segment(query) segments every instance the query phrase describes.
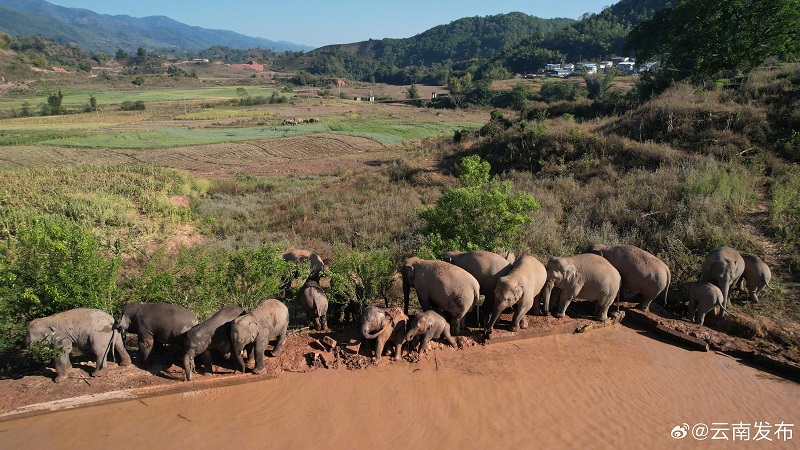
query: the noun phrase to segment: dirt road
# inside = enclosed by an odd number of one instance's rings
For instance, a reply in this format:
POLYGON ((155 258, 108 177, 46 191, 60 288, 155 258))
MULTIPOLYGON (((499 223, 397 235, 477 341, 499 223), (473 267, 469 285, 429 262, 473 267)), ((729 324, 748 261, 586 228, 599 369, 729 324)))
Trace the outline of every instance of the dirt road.
POLYGON ((310 373, 285 373, 271 380, 66 411, 0 423, 1 448, 138 448, 179 446, 193 448, 535 448, 692 448, 721 447, 708 434, 706 442, 698 442, 691 434, 678 441, 670 436, 675 426, 717 423, 729 439, 724 448, 751 448, 755 442, 732 441, 734 424, 747 424, 750 440, 756 436, 755 422, 769 423, 769 441, 760 442, 764 448, 796 448, 798 436, 784 442, 776 432, 780 422, 800 426, 800 386, 718 354, 688 351, 642 335, 636 330, 619 325, 585 334, 553 336, 470 348, 459 351, 433 351, 418 364, 402 362, 355 371, 319 369, 310 373))

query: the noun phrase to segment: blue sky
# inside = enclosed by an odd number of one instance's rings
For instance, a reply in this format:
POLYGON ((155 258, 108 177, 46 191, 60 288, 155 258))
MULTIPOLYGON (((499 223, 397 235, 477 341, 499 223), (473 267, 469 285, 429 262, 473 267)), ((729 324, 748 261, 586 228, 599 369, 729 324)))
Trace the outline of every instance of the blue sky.
POLYGON ((370 38, 379 39, 386 37, 399 38, 409 37, 431 28, 463 17, 482 16, 518 11, 544 18, 565 17, 577 19, 584 13, 597 13, 615 0, 567 0, 563 1, 541 0, 511 0, 503 1, 481 0, 410 0, 389 2, 362 0, 341 0, 337 1, 299 0, 268 1, 244 0, 225 2, 206 0, 136 0, 132 1, 106 0, 47 0, 51 3, 62 6, 88 9, 101 14, 124 14, 136 17, 163 15, 186 24, 205 28, 229 30, 250 36, 314 46, 362 41, 370 38))

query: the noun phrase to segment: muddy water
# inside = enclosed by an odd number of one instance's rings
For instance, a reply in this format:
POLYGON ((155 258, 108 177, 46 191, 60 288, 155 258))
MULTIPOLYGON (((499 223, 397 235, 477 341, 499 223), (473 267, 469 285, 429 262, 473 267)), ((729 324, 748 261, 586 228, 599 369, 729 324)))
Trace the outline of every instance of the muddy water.
POLYGON ((276 380, 92 407, 0 423, 0 448, 120 448, 178 446, 185 448, 413 448, 721 448, 751 448, 755 442, 698 442, 690 436, 678 442, 669 436, 673 427, 680 424, 777 422, 795 423, 792 442, 758 442, 762 448, 797 448, 800 441, 800 385, 757 370, 718 354, 687 351, 640 335, 637 331, 618 326, 581 335, 557 336, 473 348, 458 352, 438 351, 421 364, 391 364, 356 372, 319 370, 306 374, 284 373, 276 380))

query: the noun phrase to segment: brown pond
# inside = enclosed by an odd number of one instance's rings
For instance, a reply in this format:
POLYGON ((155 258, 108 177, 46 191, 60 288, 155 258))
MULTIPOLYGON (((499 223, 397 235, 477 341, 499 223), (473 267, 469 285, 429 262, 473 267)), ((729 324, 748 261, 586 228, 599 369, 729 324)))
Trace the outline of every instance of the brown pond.
MULTIPOLYGON (((328 448, 359 449, 368 448, 449 449, 564 448, 799 448, 800 438, 800 385, 744 365, 731 358, 712 353, 693 352, 655 340, 621 325, 584 334, 554 336, 453 351, 432 352, 421 364, 393 363, 358 371, 320 369, 310 373, 283 373, 278 379, 71 410, 0 423, 0 448, 209 448, 328 448), (732 424, 768 422, 771 442, 746 442, 696 441, 691 434, 679 441, 670 437, 672 428, 679 425, 726 423, 730 440, 732 424), (780 442, 775 434, 779 422, 795 424, 792 441, 780 442)), ((757 430, 750 426, 751 440, 757 430)))

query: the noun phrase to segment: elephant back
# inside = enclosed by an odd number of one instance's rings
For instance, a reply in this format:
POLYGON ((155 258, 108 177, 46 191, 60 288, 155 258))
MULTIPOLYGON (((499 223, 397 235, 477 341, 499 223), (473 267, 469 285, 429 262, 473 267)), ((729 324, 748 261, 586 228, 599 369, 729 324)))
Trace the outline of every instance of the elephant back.
POLYGON ((260 304, 247 314, 250 315, 262 326, 270 326, 274 329, 278 329, 289 321, 289 312, 287 306, 282 302, 276 299, 269 299, 260 304))
POLYGON ((190 310, 179 305, 164 303, 153 303, 149 304, 142 304, 135 312, 130 322, 138 324, 138 333, 145 331, 151 332, 155 340, 162 343, 175 344, 182 343, 183 335, 198 323, 196 314, 190 310))
POLYGON ((201 323, 194 326, 188 331, 186 332, 189 337, 197 334, 212 333, 220 327, 232 321, 244 313, 244 309, 238 306, 225 306, 213 315, 201 323))

